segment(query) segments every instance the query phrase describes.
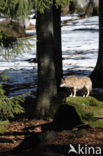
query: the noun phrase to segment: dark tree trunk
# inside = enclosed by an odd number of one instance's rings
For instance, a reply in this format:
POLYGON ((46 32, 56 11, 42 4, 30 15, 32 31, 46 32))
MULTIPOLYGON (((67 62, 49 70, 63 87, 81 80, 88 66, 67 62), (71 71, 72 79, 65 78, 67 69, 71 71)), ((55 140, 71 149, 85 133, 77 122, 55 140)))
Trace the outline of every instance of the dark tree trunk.
POLYGON ((93 82, 94 86, 103 87, 103 0, 99 0, 99 49, 97 63, 95 68, 90 77, 91 77, 93 82))
POLYGON ((53 20, 54 34, 54 43, 55 57, 55 62, 56 76, 57 90, 59 95, 59 87, 62 76, 62 48, 61 44, 62 46, 61 41, 61 7, 56 8, 55 5, 55 0, 54 0, 53 11, 53 20))
POLYGON ((37 46, 38 64, 38 82, 37 101, 36 110, 38 117, 44 117, 51 113, 53 113, 55 104, 54 99, 57 97, 60 80, 62 72, 61 53, 61 37, 59 33, 60 33, 60 26, 57 25, 60 24, 60 22, 56 21, 58 24, 56 24, 53 20, 54 15, 53 11, 55 10, 56 13, 56 11, 51 5, 48 10, 46 8, 44 14, 37 13, 37 46), (60 37, 57 39, 58 35, 60 37), (57 29, 57 33, 56 31, 57 29))

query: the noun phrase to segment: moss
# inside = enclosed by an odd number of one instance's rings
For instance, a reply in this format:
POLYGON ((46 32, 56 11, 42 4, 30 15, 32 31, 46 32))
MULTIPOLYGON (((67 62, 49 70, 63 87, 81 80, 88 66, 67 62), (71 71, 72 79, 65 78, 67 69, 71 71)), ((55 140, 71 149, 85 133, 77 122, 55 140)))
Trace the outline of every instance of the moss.
POLYGON ((103 117, 101 111, 102 113, 103 107, 103 102, 97 100, 93 97, 74 97, 76 98, 68 97, 70 98, 66 98, 65 104, 73 106, 76 110, 81 119, 82 122, 89 125, 89 126, 94 127, 103 127, 103 119, 102 119, 103 117))

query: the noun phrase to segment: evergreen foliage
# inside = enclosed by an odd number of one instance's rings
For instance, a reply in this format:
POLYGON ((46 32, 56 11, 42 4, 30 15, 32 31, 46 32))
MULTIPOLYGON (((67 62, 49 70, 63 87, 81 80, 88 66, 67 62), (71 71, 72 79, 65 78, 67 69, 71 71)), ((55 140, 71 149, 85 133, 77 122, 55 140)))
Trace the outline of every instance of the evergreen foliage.
MULTIPOLYGON (((24 102, 25 98, 23 96, 9 97, 5 96, 5 92, 2 88, 2 86, 0 83, 0 133, 5 130, 5 124, 6 126, 8 122, 4 122, 7 120, 15 116, 15 114, 19 114, 24 112, 24 109, 20 104, 24 102)), ((29 48, 25 48, 30 50, 31 45, 32 46, 28 40, 27 39, 21 40, 18 38, 14 36, 9 34, 9 33, 4 31, 4 30, 0 29, 0 52, 2 56, 6 59, 10 58, 8 57, 17 56, 15 55, 20 54, 21 51, 24 51, 24 46, 28 47, 29 48)), ((30 6, 30 0, 29 1, 27 0, 1 0, 0 3, 0 11, 6 18, 10 18, 11 20, 15 19, 18 17, 22 16, 24 17, 29 14, 30 6)), ((7 79, 7 76, 0 74, 0 82, 7 79)), ((6 26, 7 28, 7 25, 6 26)))
POLYGON ((28 15, 30 10, 33 9, 35 9, 35 11, 38 11, 42 13, 44 12, 45 8, 49 8, 49 5, 52 5, 55 1, 55 5, 58 7, 59 6, 63 6, 67 4, 69 2, 73 0, 1 0, 0 3, 0 11, 6 15, 8 17, 13 18, 19 16, 26 16, 28 15))
MULTIPOLYGON (((21 105, 23 102, 24 104, 25 98, 25 96, 21 95, 22 96, 9 97, 5 96, 5 92, 2 88, 2 84, 0 84, 0 133, 2 133, 6 130, 5 126, 9 124, 9 118, 13 118, 16 114, 24 113, 24 109, 21 105)), ((5 81, 8 79, 8 76, 2 74, 5 72, 1 72, 3 73, 0 73, 0 82, 5 81)))
MULTIPOLYGON (((36 13, 38 11, 41 13, 43 13, 45 9, 45 8, 49 8, 49 5, 52 5, 55 1, 55 5, 58 7, 59 6, 63 6, 69 2, 70 1, 72 0, 49 0, 51 1, 47 0, 1 0, 0 3, 0 12, 4 14, 4 16, 11 19, 11 22, 13 19, 17 20, 21 18, 25 18, 28 14, 29 15, 31 9, 35 9, 36 13)), ((17 37, 14 36, 14 34, 8 35, 7 32, 6 33, 4 29, 2 30, 0 27, 0 44, 1 50, 3 47, 3 45, 5 49, 2 55, 3 55, 4 59, 6 57, 4 56, 9 56, 10 53, 14 52, 18 55, 22 49, 24 51, 22 47, 23 45, 23 43, 25 47, 25 45, 27 45, 28 48, 28 44, 27 43, 25 44, 24 43, 26 42, 17 41, 17 37), (20 49, 21 46, 21 50, 20 49), (12 49, 14 50, 11 50, 12 49)), ((30 44, 29 48, 31 46, 30 44)))
POLYGON ((0 94, 2 94, 2 96, 0 95, 2 98, 0 98, 0 119, 1 121, 6 120, 10 117, 13 118, 15 114, 19 114, 24 112, 24 110, 22 106, 19 104, 22 103, 24 100, 22 96, 7 98, 9 97, 4 96, 3 92, 4 92, 1 88, 0 90, 0 94))
POLYGON ((6 17, 11 17, 12 19, 15 15, 16 9, 17 11, 16 5, 17 7, 18 0, 1 0, 0 3, 0 11, 5 14, 6 17))
POLYGON ((16 57, 18 55, 22 55, 22 53, 30 51, 33 46, 33 43, 32 45, 31 41, 36 39, 32 38, 35 37, 35 36, 23 38, 22 39, 13 37, 8 35, 1 31, 0 34, 0 53, 4 59, 8 61, 8 59, 13 58, 11 57, 16 57))
POLYGON ((45 8, 49 8, 49 5, 52 5, 53 3, 57 6, 56 7, 60 6, 64 6, 65 5, 69 2, 73 0, 36 0, 34 1, 35 11, 39 11, 40 13, 44 13, 45 8))
POLYGON ((6 126, 9 125, 9 121, 7 120, 3 121, 0 121, 0 134, 3 134, 6 130, 6 126))
POLYGON ((62 6, 62 7, 67 4, 71 1, 74 1, 72 0, 55 0, 55 4, 58 6, 62 6))
POLYGON ((30 12, 30 11, 32 8, 33 7, 32 2, 31 0, 18 0, 18 2, 17 13, 16 13, 18 17, 23 17, 21 16, 26 17, 30 12))
MULTIPOLYGON (((24 102, 25 99, 24 96, 20 95, 22 96, 9 97, 5 96, 5 92, 2 88, 2 84, 0 84, 0 121, 6 120, 10 117, 14 117, 15 114, 19 114, 24 112, 24 109, 20 104, 24 102)), ((5 78, 6 81, 7 77, 6 75, 5 77, 1 74, 0 74, 0 78, 2 79, 2 77, 5 78)))
POLYGON ((24 52, 29 50, 30 52, 30 47, 34 46, 32 45, 30 40, 34 39, 32 38, 26 38, 26 36, 24 28, 19 25, 17 21, 21 18, 22 19, 24 19, 29 13, 33 6, 32 4, 33 4, 32 0, 1 0, 0 3, 0 12, 3 13, 6 18, 10 18, 10 20, 6 21, 0 22, 0 53, 3 57, 3 58, 7 60, 12 57, 16 57, 19 53, 20 55, 24 52), (13 21, 15 18, 15 22, 13 21), (8 28, 7 26, 8 24, 8 28), (21 38, 23 39, 20 39, 21 38))
MULTIPOLYGON (((19 104, 24 101, 23 100, 21 97, 13 97, 9 98, 5 96, 2 96, 2 98, 0 98, 0 120, 6 120, 10 117, 12 117, 13 118, 15 114, 19 114, 24 112, 24 110, 22 106, 19 104)), ((4 90, 0 89, 0 93, 4 92, 2 91, 4 90)))
POLYGON ((2 88, 2 86, 0 83, 0 133, 3 133, 6 129, 6 125, 10 124, 9 123, 9 118, 14 118, 16 114, 17 115, 23 113, 24 113, 24 109, 21 105, 21 103, 23 103, 25 99, 23 96, 10 97, 10 98, 4 95, 5 92, 4 91, 2 88))
POLYGON ((30 10, 32 5, 31 4, 31 0, 1 0, 0 3, 0 10, 3 14, 4 13, 5 16, 9 18, 16 18, 18 16, 27 16, 30 10))

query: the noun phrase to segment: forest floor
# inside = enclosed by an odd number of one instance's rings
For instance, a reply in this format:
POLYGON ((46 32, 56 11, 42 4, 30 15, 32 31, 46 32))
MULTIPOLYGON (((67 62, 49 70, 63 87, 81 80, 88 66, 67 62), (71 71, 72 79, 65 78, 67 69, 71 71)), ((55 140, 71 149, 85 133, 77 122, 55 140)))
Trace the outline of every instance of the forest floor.
POLYGON ((103 129, 101 128, 93 128, 82 126, 80 128, 76 128, 76 127, 71 130, 69 130, 55 131, 51 129, 52 122, 53 120, 48 121, 46 120, 40 120, 28 119, 24 117, 23 118, 12 121, 10 123, 7 127, 7 129, 5 133, 1 135, 0 136, 0 156, 21 156, 25 155, 30 156, 66 156, 71 155, 68 152, 70 148, 70 144, 72 144, 76 149, 79 144, 84 147, 84 151, 86 147, 93 147, 95 148, 100 146, 102 150, 103 142, 103 129))
POLYGON ((59 132, 55 132, 56 136, 53 139, 53 140, 46 143, 35 152, 37 153, 34 152, 33 145, 35 149, 34 142, 32 142, 32 146, 29 144, 28 140, 27 142, 22 144, 23 145, 19 147, 19 146, 23 141, 26 136, 29 136, 34 133, 42 133, 42 127, 51 122, 52 121, 42 121, 44 120, 38 121, 23 119, 24 120, 17 121, 13 121, 8 127, 5 133, 5 134, 0 136, 0 156, 4 156, 9 155, 8 152, 9 151, 13 150, 14 148, 18 146, 19 148, 12 154, 11 152, 10 156, 20 156, 24 155, 37 156, 64 156, 68 155, 69 147, 70 144, 76 146, 79 144, 84 145, 85 148, 85 145, 95 147, 99 146, 100 148, 103 144, 103 129, 87 128, 80 128, 82 129, 75 128, 72 130, 64 130, 59 132))

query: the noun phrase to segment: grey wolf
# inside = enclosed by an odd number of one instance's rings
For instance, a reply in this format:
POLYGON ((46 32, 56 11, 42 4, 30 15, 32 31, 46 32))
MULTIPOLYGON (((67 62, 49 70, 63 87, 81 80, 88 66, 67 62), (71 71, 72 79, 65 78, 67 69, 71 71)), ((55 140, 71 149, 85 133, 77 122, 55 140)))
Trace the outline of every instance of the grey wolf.
POLYGON ((80 90, 84 88, 87 90, 86 98, 88 96, 89 96, 91 90, 92 92, 92 82, 90 78, 88 77, 79 77, 73 76, 69 76, 61 80, 60 88, 61 87, 72 88, 73 90, 73 94, 71 91, 71 95, 69 95, 75 97, 76 95, 77 90, 80 90))

